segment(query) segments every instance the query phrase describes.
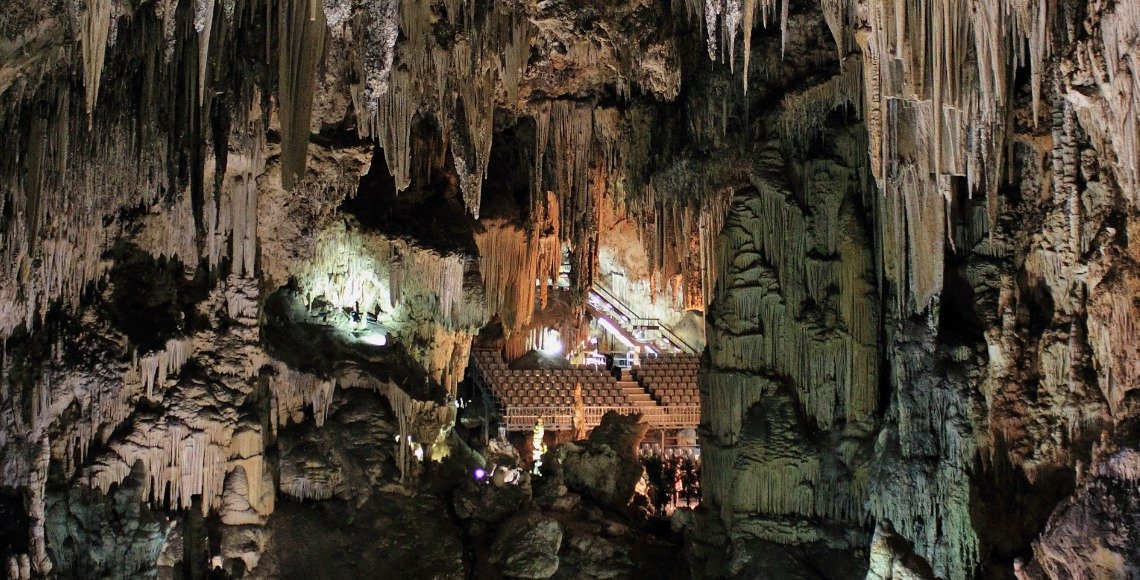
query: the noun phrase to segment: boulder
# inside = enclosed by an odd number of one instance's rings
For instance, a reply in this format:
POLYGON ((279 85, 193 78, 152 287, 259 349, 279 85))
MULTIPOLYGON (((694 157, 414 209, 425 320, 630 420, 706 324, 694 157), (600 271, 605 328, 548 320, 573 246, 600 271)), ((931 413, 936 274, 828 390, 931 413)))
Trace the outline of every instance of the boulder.
POLYGON ((559 460, 565 485, 572 490, 619 509, 627 508, 635 498, 637 486, 644 473, 644 469, 638 457, 637 449, 648 428, 639 415, 624 416, 611 412, 603 416, 601 423, 585 441, 566 443, 559 447, 559 460))
POLYGON ((1033 545, 1033 559, 1030 563, 1020 562, 1015 564, 1014 574, 1021 580, 1034 580, 1041 578, 1140 578, 1140 451, 1125 447, 1110 454, 1103 450, 1094 452, 1093 464, 1082 477, 1076 490, 1054 510, 1044 531, 1033 545))
POLYGON ((561 547, 563 532, 561 527, 557 521, 536 512, 527 512, 510 519, 500 526, 500 530, 491 548, 490 561, 500 565, 504 575, 519 578, 549 578, 557 572, 559 565, 558 553, 561 547))
POLYGON ((463 520, 478 520, 493 524, 503 520, 519 511, 530 499, 529 486, 507 484, 500 486, 485 482, 477 482, 472 479, 468 479, 456 489, 453 498, 453 504, 457 516, 463 520))
POLYGON ((912 545, 896 533, 891 522, 887 520, 882 520, 877 524, 871 545, 869 567, 867 574, 867 580, 918 580, 933 579, 935 575, 929 564, 922 558, 916 555, 912 545))

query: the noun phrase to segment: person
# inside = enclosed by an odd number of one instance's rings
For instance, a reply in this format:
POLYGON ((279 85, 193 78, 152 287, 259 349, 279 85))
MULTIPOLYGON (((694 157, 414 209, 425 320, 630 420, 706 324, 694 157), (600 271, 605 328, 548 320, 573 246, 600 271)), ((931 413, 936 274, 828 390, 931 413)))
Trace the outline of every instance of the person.
POLYGON ((537 475, 541 475, 542 455, 546 449, 543 442, 544 434, 544 428, 541 416, 537 420, 533 430, 532 441, 532 455, 533 465, 532 474, 537 475))
POLYGON ((692 507, 695 492, 697 484, 697 473, 693 462, 690 458, 686 457, 685 462, 685 480, 684 493, 686 506, 692 507))
POLYGON ((673 480, 673 487, 672 502, 675 509, 679 503, 682 493, 684 483, 683 480, 681 467, 679 462, 674 461, 672 470, 673 480))
POLYGON ((648 478, 656 513, 663 514, 667 500, 667 495, 664 477, 664 465, 659 456, 653 455, 648 455, 644 461, 647 475, 648 478))

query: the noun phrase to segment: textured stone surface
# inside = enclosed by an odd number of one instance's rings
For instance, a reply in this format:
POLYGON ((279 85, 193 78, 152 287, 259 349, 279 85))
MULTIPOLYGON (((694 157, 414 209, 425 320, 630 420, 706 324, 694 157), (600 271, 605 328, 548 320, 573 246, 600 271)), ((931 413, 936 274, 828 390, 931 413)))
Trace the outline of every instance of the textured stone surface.
POLYGON ((549 578, 559 569, 559 553, 563 537, 563 530, 557 521, 533 512, 529 512, 517 516, 503 523, 501 530, 491 547, 491 561, 501 564, 503 573, 508 577, 531 578, 549 578))
MULTIPOLYGON (((533 347, 537 331, 556 327, 569 345, 584 337, 583 300, 598 282, 702 339, 698 313, 708 312, 702 394, 703 508, 681 529, 697 576, 807 575, 857 559, 880 577, 1125 576, 1137 569, 1135 462, 1140 433, 1140 248, 1140 8, 1128 1, 775 0, 412 2, 383 0, 3 2, 0 10, 0 216, 0 488, 4 566, 20 578, 89 571, 202 576, 215 556, 229 575, 282 573, 323 554, 337 567, 368 554, 368 565, 446 576, 481 570, 488 542, 529 493, 464 487, 413 456, 441 459, 455 449, 456 474, 479 461, 459 444, 454 405, 473 341, 484 331, 513 355, 533 347), (320 537, 344 523, 351 530, 302 546, 285 536, 320 537)), ((625 508, 633 497, 635 428, 628 425, 562 449, 564 467, 534 485, 535 503, 579 524, 595 501, 625 508)), ((564 576, 660 575, 596 523, 567 532, 564 576)), ((551 568, 547 548, 533 570, 551 568)))
POLYGON ((637 457, 637 449, 649 426, 641 421, 639 415, 622 416, 612 412, 604 415, 600 425, 592 430, 586 441, 565 443, 556 450, 558 461, 561 465, 561 476, 568 488, 620 509, 628 507, 634 498, 637 484, 644 474, 644 469, 637 457))

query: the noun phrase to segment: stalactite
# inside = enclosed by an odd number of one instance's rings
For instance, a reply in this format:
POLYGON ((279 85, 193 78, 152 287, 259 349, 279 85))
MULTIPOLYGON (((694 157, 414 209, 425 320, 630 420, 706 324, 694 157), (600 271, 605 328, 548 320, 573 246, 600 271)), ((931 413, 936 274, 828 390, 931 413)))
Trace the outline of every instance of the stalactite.
POLYGON ((81 46, 84 75, 84 86, 86 94, 86 107, 89 125, 93 116, 99 93, 99 87, 103 71, 105 55, 112 28, 116 23, 112 21, 113 0, 93 0, 85 4, 80 19, 81 24, 79 36, 79 42, 81 46))
POLYGON ((377 131, 389 171, 394 178, 397 191, 405 190, 411 183, 411 133, 413 121, 417 112, 414 79, 410 72, 397 68, 392 70, 389 90, 378 98, 377 113, 382 129, 377 131))
MULTIPOLYGON (((862 22, 849 22, 856 10, 845 3, 830 0, 824 3, 825 17, 843 59, 850 47, 844 28, 859 28, 855 39, 863 55, 863 107, 870 134, 872 169, 882 191, 904 189, 889 186, 900 179, 915 183, 902 192, 913 211, 932 209, 928 199, 916 200, 921 191, 937 190, 950 199, 949 176, 966 176, 967 191, 985 193, 991 201, 992 223, 1005 150, 1005 126, 1016 67, 1027 59, 1023 46, 1028 40, 1034 110, 1038 109, 1044 64, 1050 54, 1049 23, 1056 9, 1053 0, 1018 0, 974 6, 963 1, 943 2, 876 0, 860 11, 862 22), (979 71, 975 78, 960 74, 972 67, 979 71), (907 150, 898 150, 899 143, 911 145, 907 150)), ((777 8, 777 0, 705 0, 700 6, 688 3, 690 14, 700 14, 708 31, 709 54, 714 60, 719 52, 733 59, 732 45, 743 28, 745 70, 741 78, 747 87, 752 31, 757 14, 765 27, 777 8)), ((927 259, 928 240, 923 239, 923 252, 906 270, 912 276, 907 285, 916 293, 909 302, 912 309, 923 310, 941 287, 935 273, 942 268, 927 259)), ((788 102, 787 133, 803 139, 811 132, 794 132, 799 119, 812 118, 796 108, 812 101, 788 102)), ((903 227, 912 239, 928 235, 912 232, 946 213, 941 209, 935 215, 923 218, 925 224, 903 227)), ((1105 30, 1114 48, 1128 44, 1120 41, 1115 22, 1105 30)), ((786 31, 788 2, 779 3, 781 33, 786 31)), ((844 84, 849 84, 858 65, 844 64, 844 84)), ((1133 144, 1140 142, 1138 130, 1124 131, 1133 144)), ((812 90, 839 95, 826 85, 812 90)))
MULTIPOLYGON (((240 127, 235 128, 231 137, 236 152, 227 152, 226 171, 218 194, 214 196, 215 203, 207 203, 204 210, 207 227, 205 253, 211 269, 217 269, 224 258, 229 258, 232 271, 243 276, 253 276, 257 262, 258 190, 257 178, 265 172, 267 146, 260 104, 260 92, 255 90, 251 110, 240 118, 240 127)), ((211 171, 207 171, 207 177, 214 177, 211 171)))
POLYGON ((401 389, 389 381, 381 391, 388 400, 397 419, 398 430, 397 455, 401 483, 406 482, 411 470, 412 457, 407 442, 411 427, 412 420, 414 416, 414 409, 413 400, 401 389))
MULTIPOLYGON (((396 180, 397 192, 406 189, 413 181, 411 153, 411 130, 417 115, 435 115, 442 142, 449 144, 464 203, 473 216, 478 217, 481 203, 481 188, 490 158, 495 107, 503 96, 511 107, 518 98, 518 88, 523 68, 529 56, 532 25, 518 7, 494 5, 448 9, 447 16, 459 34, 450 47, 439 46, 431 30, 435 19, 429 4, 404 2, 400 7, 400 29, 406 39, 393 66, 387 92, 378 93, 374 129, 366 130, 379 136, 389 170, 396 180), (480 19, 472 18, 472 10, 486 10, 480 19), (459 20, 460 12, 468 17, 459 20)), ((379 81, 368 79, 369 86, 378 85, 379 81)))
MULTIPOLYGON (((44 426, 35 430, 40 439, 39 448, 29 478, 29 517, 31 521, 30 537, 31 559, 32 569, 40 576, 49 576, 54 565, 48 556, 45 533, 46 517, 45 513, 46 489, 51 452, 51 446, 47 435, 44 431, 44 426)), ((48 387, 44 386, 42 390, 46 391, 48 387)))
POLYGON ((317 68, 323 54, 326 35, 326 22, 324 12, 319 0, 282 0, 278 17, 279 49, 279 86, 282 147, 281 179, 283 187, 289 191, 303 175, 307 161, 310 126, 317 68))
POLYGON ((194 27, 197 34, 197 41, 199 46, 198 55, 198 97, 199 106, 203 103, 205 99, 207 80, 207 73, 209 62, 209 52, 211 37, 213 30, 216 0, 195 0, 194 7, 194 27))
MULTIPOLYGON (((477 218, 479 214, 482 182, 489 162, 493 130, 494 111, 499 87, 504 91, 508 106, 517 100, 519 78, 529 53, 530 20, 494 6, 490 6, 481 28, 468 27, 469 39, 461 39, 452 46, 448 68, 455 73, 447 77, 459 99, 459 110, 452 114, 452 118, 465 120, 452 134, 452 138, 461 137, 468 147, 459 147, 453 142, 452 151, 466 207, 477 218)), ((451 92, 451 87, 443 86, 440 90, 445 93, 451 92)))
POLYGON ((855 59, 842 61, 841 71, 835 76, 800 93, 785 95, 782 104, 782 109, 778 122, 779 132, 783 141, 792 145, 794 151, 801 153, 805 152, 812 141, 818 138, 821 130, 825 126, 829 112, 844 106, 851 106, 857 113, 863 110, 863 93, 862 64, 855 59))
MULTIPOLYGON (((152 142, 153 135, 142 133, 131 127, 95 119, 96 131, 88 132, 78 123, 84 117, 68 113, 74 105, 64 92, 53 92, 57 114, 49 117, 33 117, 31 133, 20 131, 10 150, 16 154, 2 160, 7 190, 23 193, 11 196, 11 218, 3 234, 0 265, 0 336, 9 336, 17 327, 31 328, 49 307, 56 303, 70 310, 77 306, 87 284, 103 278, 111 264, 103 256, 120 233, 121 223, 113 218, 121 208, 157 205, 166 182, 167 159, 164 149, 152 142), (67 196, 54 194, 65 186, 71 193, 67 196), (92 150, 82 155, 68 153, 88 148, 92 150), (27 170, 13 171, 17 163, 27 170)), ((12 130, 18 130, 24 111, 3 119, 12 130)))
POLYGON ((140 425, 124 440, 113 442, 110 447, 111 453, 99 459, 89 470, 87 478, 91 485, 106 494, 112 485, 120 482, 129 475, 131 467, 140 460, 147 474, 145 494, 154 503, 163 503, 168 496, 172 508, 186 508, 192 506, 192 495, 203 495, 202 510, 207 513, 215 499, 221 496, 226 463, 225 450, 232 427, 222 423, 204 425, 204 430, 192 430, 182 423, 173 421, 140 425))
POLYGON ((530 324, 536 297, 536 281, 538 277, 539 241, 534 239, 523 229, 503 221, 483 220, 482 224, 485 230, 474 235, 480 254, 480 271, 483 275, 489 310, 498 313, 506 329, 514 330, 530 324))
POLYGON ((178 373, 189 358, 191 346, 188 339, 169 339, 166 344, 164 349, 150 353, 136 360, 135 364, 134 373, 124 378, 124 382, 139 380, 145 390, 145 394, 148 399, 155 399, 155 387, 162 389, 166 388, 168 378, 178 373))
POLYGON ((283 363, 274 361, 271 365, 274 371, 269 380, 274 409, 273 424, 275 429, 293 423, 301 423, 304 418, 304 408, 311 408, 317 427, 323 426, 336 384, 335 380, 321 378, 311 374, 293 370, 283 363))

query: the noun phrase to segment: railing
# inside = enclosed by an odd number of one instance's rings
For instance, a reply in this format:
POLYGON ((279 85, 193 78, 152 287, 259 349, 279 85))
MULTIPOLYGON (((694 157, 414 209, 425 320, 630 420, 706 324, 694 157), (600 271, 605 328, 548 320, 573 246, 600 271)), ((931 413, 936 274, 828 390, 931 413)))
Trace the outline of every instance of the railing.
MULTIPOLYGON (((650 427, 668 429, 695 428, 700 420, 700 408, 697 404, 689 406, 661 407, 615 406, 585 406, 584 411, 586 428, 598 427, 604 414, 611 411, 624 415, 641 414, 650 427)), ((536 406, 532 407, 507 407, 502 416, 508 430, 515 431, 531 430, 539 418, 543 420, 544 428, 550 430, 568 430, 573 428, 573 406, 536 406)))
POLYGON ((618 368, 629 369, 633 367, 634 358, 628 354, 613 354, 613 366, 618 368))
POLYGON ((680 337, 658 319, 637 317, 635 313, 607 288, 599 283, 595 283, 592 288, 596 294, 622 316, 628 320, 628 324, 635 330, 655 330, 670 343, 690 354, 699 354, 701 350, 680 337))

